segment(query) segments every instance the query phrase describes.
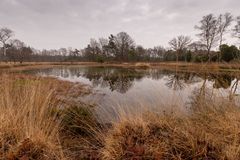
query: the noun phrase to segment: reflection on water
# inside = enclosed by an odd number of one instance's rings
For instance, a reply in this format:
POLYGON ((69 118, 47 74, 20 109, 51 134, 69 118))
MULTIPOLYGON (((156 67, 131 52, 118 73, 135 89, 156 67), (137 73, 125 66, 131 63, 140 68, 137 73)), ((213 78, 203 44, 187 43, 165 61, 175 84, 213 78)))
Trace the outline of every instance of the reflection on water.
POLYGON ((116 105, 127 106, 135 106, 133 111, 136 111, 136 106, 140 108, 139 106, 144 103, 154 108, 154 106, 183 106, 187 104, 191 101, 191 97, 196 94, 202 95, 198 97, 208 97, 212 95, 222 95, 226 97, 233 98, 240 94, 240 90, 238 86, 240 76, 233 73, 217 73, 213 74, 207 73, 183 72, 177 71, 171 71, 159 69, 141 69, 109 67, 93 67, 73 66, 71 67, 62 67, 47 69, 43 69, 28 71, 28 73, 41 75, 44 76, 52 76, 64 80, 86 83, 92 86, 97 94, 86 96, 84 100, 104 106, 104 107, 116 105), (207 89, 209 92, 207 95, 207 89))

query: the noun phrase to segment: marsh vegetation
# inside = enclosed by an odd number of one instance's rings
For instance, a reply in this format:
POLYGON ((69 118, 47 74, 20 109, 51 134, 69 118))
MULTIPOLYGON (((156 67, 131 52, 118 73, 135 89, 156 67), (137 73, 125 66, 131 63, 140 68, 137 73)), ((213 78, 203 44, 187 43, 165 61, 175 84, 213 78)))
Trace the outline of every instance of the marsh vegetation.
MULTIPOLYGON (((136 44, 135 40, 126 32, 109 34, 110 29, 106 38, 93 39, 85 46, 80 46, 83 48, 36 49, 15 38, 14 31, 5 27, 0 27, 0 160, 65 160, 72 159, 143 160, 162 159, 179 160, 183 159, 190 160, 238 160, 240 156, 240 52, 238 44, 240 39, 240 16, 228 13, 218 15, 208 14, 202 17, 198 24, 194 27, 198 33, 195 40, 187 35, 180 35, 171 39, 165 47, 161 45, 149 48, 136 44), (230 44, 224 40, 231 37, 230 44)), ((145 17, 153 18, 155 13, 150 14, 150 7, 138 7, 144 10, 143 14, 149 14, 145 17)), ((48 30, 43 37, 47 40, 49 32, 56 34, 55 29, 48 27, 53 30, 48 30)), ((11 5, 22 6, 16 1, 11 1, 11 5)), ((103 11, 96 11, 89 20, 97 15, 103 11)), ((75 19, 82 14, 75 15, 74 11, 65 15, 74 14, 75 19)), ((175 13, 166 18, 173 21, 175 13)), ((61 39, 70 37, 63 34, 61 29, 61 39)), ((133 18, 140 22, 140 15, 133 18)), ((55 11, 55 7, 50 7, 51 13, 55 11)), ((59 12, 57 20, 62 20, 59 12)), ((29 21, 28 25, 32 27, 33 23, 29 21)), ((83 28, 89 25, 81 24, 83 28)), ((118 9, 114 8, 109 14, 118 9)), ((48 44, 55 44, 54 40, 48 44)), ((54 6, 58 4, 51 1, 54 6)), ((131 8, 131 13, 136 11, 131 8)), ((160 10, 162 15, 165 10, 160 10)), ((90 26, 87 31, 92 31, 90 26)), ((44 19, 45 23, 51 23, 44 19)), ((8 1, 4 1, 5 6, 8 1)), ((28 9, 24 7, 24 11, 28 9)))
POLYGON ((0 132, 1 137, 0 158, 4 159, 224 159, 235 160, 240 156, 239 143, 240 122, 239 80, 239 72, 231 72, 190 72, 179 70, 173 70, 115 67, 62 66, 48 69, 35 69, 16 73, 1 73, 0 85, 1 111, 0 117, 1 121, 0 132), (101 97, 93 103, 89 103, 96 97, 101 97), (108 103, 112 99, 116 100, 108 103))

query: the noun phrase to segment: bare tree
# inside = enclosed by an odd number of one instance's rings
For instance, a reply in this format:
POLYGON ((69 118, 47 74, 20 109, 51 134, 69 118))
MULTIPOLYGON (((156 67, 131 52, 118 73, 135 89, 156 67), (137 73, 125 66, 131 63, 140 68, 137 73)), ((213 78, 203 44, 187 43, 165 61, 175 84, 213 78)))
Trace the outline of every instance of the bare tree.
POLYGON ((67 49, 65 48, 60 48, 58 52, 64 57, 68 56, 67 55, 67 49))
POLYGON ((183 52, 188 46, 191 42, 191 38, 189 36, 185 36, 181 35, 177 37, 172 39, 173 40, 169 41, 169 44, 174 51, 176 51, 176 60, 178 63, 179 55, 183 53, 183 52))
POLYGON ((200 41, 194 41, 196 42, 192 42, 189 46, 189 50, 195 53, 198 53, 200 51, 201 52, 205 50, 206 50, 206 45, 201 43, 200 41))
MULTIPOLYGON (((220 39, 219 44, 219 48, 220 48, 224 39, 223 38, 224 34, 227 32, 227 28, 231 25, 231 23, 233 20, 233 16, 229 13, 225 13, 224 15, 220 14, 218 18, 219 24, 219 37, 220 39)), ((218 61, 220 61, 221 57, 221 53, 219 53, 218 57, 218 61)))
POLYGON ((103 55, 105 56, 109 56, 109 51, 108 49, 109 45, 108 47, 109 41, 109 40, 105 38, 99 38, 100 49, 103 55))
POLYGON ((220 14, 218 19, 219 23, 219 32, 220 40, 219 44, 220 42, 219 46, 221 46, 224 39, 223 38, 224 34, 227 32, 227 28, 231 25, 231 23, 233 20, 233 16, 229 13, 225 13, 224 15, 220 14))
POLYGON ((238 38, 240 41, 240 16, 238 16, 236 20, 237 23, 234 28, 234 36, 238 38))
POLYGON ((104 48, 104 46, 107 46, 109 42, 107 38, 99 38, 99 43, 101 47, 99 48, 104 48))
POLYGON ((113 36, 113 42, 116 48, 116 52, 117 54, 116 56, 122 60, 126 60, 127 56, 128 58, 128 53, 130 49, 130 48, 135 46, 134 40, 125 32, 121 32, 119 33, 115 36, 113 36))
POLYGON ((15 61, 19 60, 17 61, 22 62, 24 58, 27 58, 24 56, 24 52, 23 52, 25 45, 24 43, 17 39, 13 39, 15 40, 10 40, 8 43, 6 48, 7 52, 5 56, 7 57, 9 61, 17 62, 15 61))
POLYGON ((2 43, 3 47, 3 55, 6 56, 6 44, 9 39, 13 36, 13 31, 7 28, 1 28, 0 31, 0 42, 2 43))
POLYGON ((207 53, 209 61, 210 61, 211 57, 210 56, 210 52, 212 48, 216 43, 219 39, 219 21, 213 14, 209 14, 205 16, 204 15, 200 22, 200 26, 195 26, 196 29, 200 30, 200 33, 197 35, 201 38, 200 39, 206 46, 207 53))
POLYGON ((157 60, 157 58, 163 60, 166 53, 166 49, 162 46, 155 46, 152 50, 151 48, 149 54, 151 55, 148 55, 152 58, 156 58, 157 60))
POLYGON ((12 40, 12 44, 18 49, 20 50, 21 49, 25 46, 24 42, 21 41, 17 39, 13 39, 15 40, 12 40))
POLYGON ((92 49, 94 55, 99 55, 100 53, 100 47, 101 47, 97 40, 92 38, 91 40, 90 38, 90 46, 92 49))
POLYGON ((23 49, 25 46, 24 42, 21 41, 17 39, 15 39, 12 41, 12 45, 16 48, 18 52, 17 56, 19 60, 20 64, 21 62, 22 64, 24 57, 23 49))

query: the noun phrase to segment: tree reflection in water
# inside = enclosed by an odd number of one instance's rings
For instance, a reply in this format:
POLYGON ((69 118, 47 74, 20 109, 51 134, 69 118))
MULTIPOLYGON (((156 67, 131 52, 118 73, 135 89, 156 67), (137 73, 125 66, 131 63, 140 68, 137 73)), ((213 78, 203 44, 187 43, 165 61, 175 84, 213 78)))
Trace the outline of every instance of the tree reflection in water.
POLYGON ((197 76, 192 73, 186 72, 181 72, 177 70, 174 70, 176 71, 171 73, 167 76, 166 81, 166 86, 167 86, 172 89, 175 90, 181 90, 187 87, 187 85, 196 83, 197 82, 202 81, 199 79, 194 78, 197 76))
POLYGON ((144 77, 144 73, 140 72, 135 71, 137 70, 132 69, 112 68, 90 68, 84 72, 83 76, 90 80, 94 86, 108 87, 111 91, 116 91, 120 93, 125 93, 133 86, 134 82, 135 81, 139 80, 144 77))
POLYGON ((233 96, 236 92, 238 87, 239 79, 239 75, 226 73, 226 74, 199 73, 195 73, 185 72, 177 70, 173 71, 158 69, 138 69, 132 68, 110 67, 81 67, 62 67, 56 68, 35 70, 27 71, 28 73, 49 76, 53 76, 67 78, 77 77, 78 78, 84 78, 91 82, 91 86, 96 87, 107 88, 111 91, 116 91, 123 94, 130 90, 134 86, 136 82, 143 80, 144 78, 148 78, 154 80, 158 80, 163 79, 164 83, 169 89, 176 90, 182 90, 190 85, 201 82, 203 83, 200 89, 200 93, 204 95, 205 89, 204 87, 208 81, 206 80, 214 82, 212 88, 219 89, 221 88, 226 89, 230 88, 233 96))
POLYGON ((174 90, 181 90, 185 88, 186 86, 186 84, 185 84, 183 79, 180 74, 179 75, 176 71, 176 73, 168 76, 166 84, 168 87, 173 89, 174 90))
MULTIPOLYGON (((238 96, 236 93, 238 88, 239 80, 239 75, 232 73, 219 73, 217 74, 203 73, 199 75, 203 79, 202 84, 200 87, 194 89, 190 98, 191 107, 195 109, 196 106, 207 106, 210 102, 212 103, 218 101, 224 101, 225 98, 229 98, 230 102, 231 102, 235 103, 236 97, 238 96), (213 93, 214 89, 218 89, 216 90, 223 89, 228 91, 226 92, 224 92, 223 95, 216 97, 216 94, 213 93), (208 82, 206 81, 212 81, 213 83, 212 88, 211 86, 207 86, 208 82)), ((218 93, 220 92, 219 90, 218 93)))
POLYGON ((233 77, 232 76, 227 74, 222 74, 224 75, 213 75, 214 82, 213 87, 213 88, 220 89, 218 88, 222 88, 226 89, 230 87, 233 80, 233 77))

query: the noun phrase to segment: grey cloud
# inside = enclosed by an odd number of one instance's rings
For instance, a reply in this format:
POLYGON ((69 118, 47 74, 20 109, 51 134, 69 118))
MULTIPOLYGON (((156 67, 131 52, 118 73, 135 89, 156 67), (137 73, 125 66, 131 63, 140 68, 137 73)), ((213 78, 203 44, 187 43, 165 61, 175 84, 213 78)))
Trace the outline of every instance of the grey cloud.
POLYGON ((218 13, 230 12, 235 15, 239 15, 240 0, 178 0, 0 0, 0 26, 5 26, 9 27, 15 31, 16 37, 24 41, 30 45, 39 49, 46 48, 56 48, 72 46, 78 48, 82 48, 86 46, 90 38, 106 37, 110 34, 115 34, 121 31, 126 31, 134 38, 137 44, 141 44, 146 47, 151 47, 155 45, 163 45, 167 46, 167 42, 174 36, 181 34, 188 35, 195 37, 194 25, 196 25, 203 15, 210 13, 220 14, 218 13))

